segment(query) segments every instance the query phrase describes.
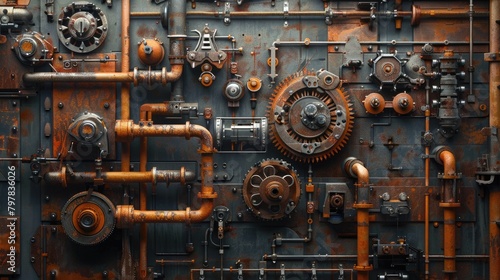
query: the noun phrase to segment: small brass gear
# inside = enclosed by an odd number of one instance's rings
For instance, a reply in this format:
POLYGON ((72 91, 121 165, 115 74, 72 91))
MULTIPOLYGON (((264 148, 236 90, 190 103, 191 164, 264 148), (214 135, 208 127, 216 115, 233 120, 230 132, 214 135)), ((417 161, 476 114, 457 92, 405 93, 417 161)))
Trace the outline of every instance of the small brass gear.
POLYGON ((275 145, 282 153, 296 161, 310 163, 316 163, 327 159, 339 151, 346 144, 352 130, 354 119, 354 114, 349 98, 342 89, 339 77, 328 71, 321 70, 316 73, 305 71, 296 73, 284 79, 275 90, 270 100, 266 115, 269 120, 270 138, 275 145))
POLYGON ((266 159, 256 164, 247 174, 243 182, 242 193, 244 201, 251 212, 256 216, 264 220, 279 220, 290 214, 296 207, 299 201, 301 192, 299 179, 297 174, 290 164, 284 161, 276 159, 266 159))

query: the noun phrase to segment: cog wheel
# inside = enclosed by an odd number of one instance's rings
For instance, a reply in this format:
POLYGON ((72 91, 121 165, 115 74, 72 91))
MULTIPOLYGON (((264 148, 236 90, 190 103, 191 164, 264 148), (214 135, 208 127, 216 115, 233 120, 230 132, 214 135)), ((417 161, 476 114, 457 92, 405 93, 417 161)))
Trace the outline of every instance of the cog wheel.
POLYGON ((325 70, 320 70, 316 74, 306 71, 297 73, 284 79, 275 90, 270 100, 266 115, 269 120, 270 138, 275 145, 282 153, 296 161, 310 163, 320 162, 330 157, 336 153, 345 145, 352 130, 354 119, 352 108, 349 98, 340 87, 341 83, 339 77, 325 70))
POLYGON ((115 207, 109 199, 101 193, 93 192, 90 194, 86 191, 77 194, 69 199, 62 209, 61 214, 61 219, 62 225, 67 235, 74 241, 82 245, 95 245, 105 240, 113 231, 115 224, 115 207))
POLYGON ((266 159, 256 164, 247 174, 244 180, 242 192, 243 198, 249 210, 258 217, 264 220, 277 220, 281 219, 292 212, 298 204, 300 196, 300 182, 296 173, 291 166, 287 162, 275 159, 266 159))

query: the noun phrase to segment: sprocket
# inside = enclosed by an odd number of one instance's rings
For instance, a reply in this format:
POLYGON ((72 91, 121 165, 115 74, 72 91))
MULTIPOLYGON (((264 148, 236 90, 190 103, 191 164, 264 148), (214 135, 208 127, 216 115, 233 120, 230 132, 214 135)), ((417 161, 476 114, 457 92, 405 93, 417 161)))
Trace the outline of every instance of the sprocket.
POLYGON ((296 207, 299 201, 301 192, 299 179, 297 174, 290 164, 284 161, 276 159, 266 159, 256 164, 247 174, 244 180, 242 190, 243 198, 249 210, 259 218, 266 220, 279 220, 290 214, 296 207))
POLYGON ((345 145, 353 127, 354 115, 349 98, 342 89, 339 77, 325 70, 320 70, 316 73, 304 71, 296 73, 284 79, 275 90, 270 100, 266 115, 269 120, 270 138, 275 145, 282 153, 296 161, 310 163, 320 162, 330 157, 336 153, 345 145))

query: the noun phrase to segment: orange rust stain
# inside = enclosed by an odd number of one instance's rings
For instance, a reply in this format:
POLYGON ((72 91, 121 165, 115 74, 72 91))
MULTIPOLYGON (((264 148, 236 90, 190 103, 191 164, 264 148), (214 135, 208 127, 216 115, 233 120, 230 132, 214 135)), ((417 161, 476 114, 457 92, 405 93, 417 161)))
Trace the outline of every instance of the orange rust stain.
POLYGON ((136 33, 139 37, 144 38, 155 38, 157 34, 157 30, 152 28, 149 28, 147 25, 143 24, 142 23, 136 33))
POLYGON ((22 112, 21 110, 20 116, 24 123, 25 121, 30 122, 34 120, 34 116, 31 110, 23 110, 22 112))

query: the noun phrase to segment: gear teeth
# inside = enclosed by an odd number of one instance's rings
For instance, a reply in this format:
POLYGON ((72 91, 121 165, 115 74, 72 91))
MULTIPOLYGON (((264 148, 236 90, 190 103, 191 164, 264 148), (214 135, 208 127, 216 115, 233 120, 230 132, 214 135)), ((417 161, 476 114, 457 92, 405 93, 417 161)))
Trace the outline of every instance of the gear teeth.
POLYGON ((288 88, 293 84, 297 86, 304 76, 316 76, 316 73, 304 69, 288 76, 282 79, 274 90, 267 106, 266 116, 269 120, 269 137, 279 152, 295 161, 306 163, 317 163, 328 159, 341 150, 346 144, 352 132, 354 121, 354 104, 350 101, 350 96, 342 86, 342 82, 336 89, 323 93, 313 89, 308 89, 303 86, 298 87, 294 85, 295 91, 291 94, 288 93, 288 88), (328 150, 311 155, 302 154, 301 152, 291 148, 286 142, 295 142, 300 144, 310 142, 322 142, 331 137, 336 123, 332 121, 332 125, 326 129, 324 133, 308 140, 294 131, 286 117, 282 125, 286 127, 277 127, 273 116, 274 110, 277 106, 291 106, 300 99, 307 96, 316 97, 328 106, 329 110, 333 111, 337 109, 337 105, 341 105, 347 111, 346 122, 341 136, 337 142, 331 146, 328 150), (281 133, 288 133, 287 139, 281 139, 281 133), (285 98, 285 100, 278 100, 281 98, 285 98))

